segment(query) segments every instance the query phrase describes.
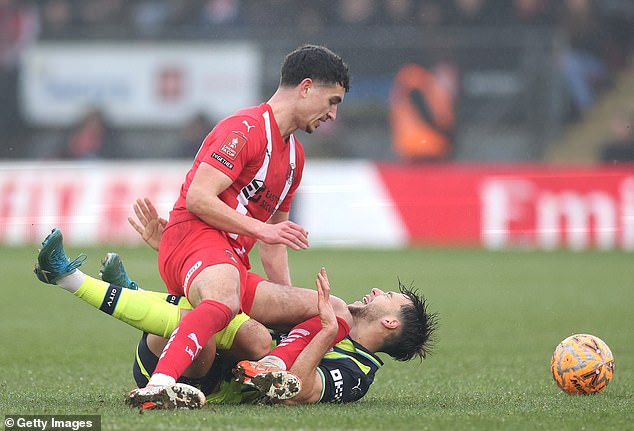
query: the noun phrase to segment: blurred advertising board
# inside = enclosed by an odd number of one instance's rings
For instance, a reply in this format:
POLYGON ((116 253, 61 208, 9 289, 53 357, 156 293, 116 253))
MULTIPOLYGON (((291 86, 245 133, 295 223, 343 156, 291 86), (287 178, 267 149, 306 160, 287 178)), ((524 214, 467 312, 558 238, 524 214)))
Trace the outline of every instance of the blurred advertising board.
POLYGON ((39 243, 55 227, 62 229, 66 242, 70 244, 131 243, 139 242, 138 234, 128 225, 127 217, 134 215, 132 205, 137 197, 149 197, 162 215, 166 217, 178 194, 182 180, 189 167, 189 163, 151 162, 136 161, 128 163, 105 163, 95 162, 65 163, 41 162, 0 164, 0 243, 8 244, 39 243))
MULTIPOLYGON (((341 162, 308 160, 302 183, 291 212, 291 218, 309 230, 312 246, 346 246, 397 247, 411 245, 447 246, 471 246, 488 248, 634 250, 634 170, 632 166, 614 167, 588 166, 559 167, 539 165, 420 165, 378 164, 363 160, 341 162)), ((186 162, 143 161, 123 163, 22 163, 0 164, 0 244, 37 244, 54 227, 61 227, 68 243, 139 243, 139 238, 127 222, 134 200, 139 197, 149 197, 156 205, 160 214, 166 217, 180 189, 181 183, 190 165, 186 162)))
POLYGON ((248 43, 78 43, 40 43, 29 49, 22 58, 20 92, 25 117, 34 125, 57 127, 72 124, 88 110, 95 108, 103 111, 114 125, 138 127, 149 126, 180 126, 195 114, 203 113, 212 118, 221 118, 243 107, 257 104, 260 98, 261 55, 256 46, 248 43))
POLYGON ((575 250, 594 248, 606 250, 619 248, 634 251, 634 166, 612 167, 580 166, 516 165, 495 164, 491 165, 445 165, 417 166, 379 165, 378 171, 412 243, 423 244, 482 246, 489 249, 517 248, 538 249, 550 249, 567 248, 575 250))

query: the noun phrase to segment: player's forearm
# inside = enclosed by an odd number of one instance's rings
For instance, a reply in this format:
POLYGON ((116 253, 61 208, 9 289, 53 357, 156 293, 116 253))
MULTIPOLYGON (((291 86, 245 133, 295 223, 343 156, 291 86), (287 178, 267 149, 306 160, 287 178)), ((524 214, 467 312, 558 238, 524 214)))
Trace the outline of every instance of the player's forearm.
POLYGON ((320 396, 322 389, 322 384, 317 372, 317 367, 324 356, 331 346, 337 334, 337 326, 321 330, 306 347, 300 354, 291 368, 290 371, 296 375, 301 379, 303 384, 300 393, 293 398, 289 400, 288 404, 298 404, 315 403, 319 401, 320 396))
POLYGON ((216 196, 207 196, 203 198, 196 195, 192 196, 188 195, 187 202, 187 209, 206 223, 221 231, 257 238, 264 224, 263 222, 239 213, 235 210, 231 208, 216 196))
POLYGON ((288 263, 288 254, 286 246, 277 244, 273 245, 259 242, 260 256, 264 270, 269 280, 274 283, 291 286, 292 285, 289 266, 288 263))

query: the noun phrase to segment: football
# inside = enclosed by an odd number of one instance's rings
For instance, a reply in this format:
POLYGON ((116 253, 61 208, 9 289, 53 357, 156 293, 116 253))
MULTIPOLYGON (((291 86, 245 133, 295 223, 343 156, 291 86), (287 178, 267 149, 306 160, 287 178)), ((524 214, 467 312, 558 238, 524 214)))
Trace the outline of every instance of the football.
POLYGON ((551 360, 551 372, 555 381, 561 390, 570 394, 589 394, 598 393, 605 389, 612 378, 614 369, 614 358, 607 344, 598 337, 587 334, 575 334, 565 339, 556 347, 551 360))

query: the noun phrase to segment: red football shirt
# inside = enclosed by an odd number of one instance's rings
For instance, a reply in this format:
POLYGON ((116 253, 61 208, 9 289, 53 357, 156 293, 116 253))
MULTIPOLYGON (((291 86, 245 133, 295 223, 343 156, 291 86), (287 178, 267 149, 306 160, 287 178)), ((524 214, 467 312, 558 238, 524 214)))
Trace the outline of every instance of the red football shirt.
MULTIPOLYGON (((230 207, 243 214, 265 222, 278 210, 288 212, 290 208, 290 203, 301 180, 304 164, 304 152, 300 142, 292 135, 285 141, 282 137, 269 105, 265 103, 258 106, 244 109, 218 123, 214 129, 207 135, 181 188, 180 194, 170 215, 169 225, 197 217, 186 209, 186 194, 200 163, 207 163, 229 176, 234 182, 218 197, 230 207)), ((257 239, 229 233, 230 240, 238 254, 248 254, 257 239)))

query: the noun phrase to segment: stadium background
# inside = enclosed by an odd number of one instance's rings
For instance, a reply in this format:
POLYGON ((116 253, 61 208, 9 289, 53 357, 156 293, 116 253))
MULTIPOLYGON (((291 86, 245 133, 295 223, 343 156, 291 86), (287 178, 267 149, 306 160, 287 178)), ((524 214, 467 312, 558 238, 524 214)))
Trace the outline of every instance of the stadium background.
MULTIPOLYGON (((63 229, 70 255, 84 250, 89 256, 85 272, 96 275, 101 254, 116 248, 141 284, 160 290, 153 252, 146 250, 127 223, 135 197, 149 196, 166 215, 204 134, 223 116, 238 108, 266 100, 276 87, 282 56, 301 43, 322 43, 342 54, 352 69, 352 89, 339 109, 338 120, 312 135, 297 133, 307 152, 306 175, 291 216, 310 230, 313 250, 291 254, 294 282, 309 287, 318 265, 327 265, 341 297, 355 299, 371 286, 394 286, 396 275, 421 287, 443 319, 437 353, 422 365, 388 363, 364 403, 340 410, 305 410, 292 420, 277 410, 214 409, 215 425, 228 429, 340 429, 342 417, 364 417, 347 428, 388 427, 392 429, 493 429, 579 429, 626 429, 634 421, 631 392, 624 382, 633 377, 631 253, 634 248, 634 132, 633 6, 626 0, 451 0, 197 0, 188 2, 99 0, 0 1, 0 255, 6 326, 2 336, 0 413, 100 412, 106 429, 137 428, 140 419, 121 407, 121 394, 130 389, 129 358, 138 332, 100 315, 57 289, 42 289, 30 272, 38 244, 54 225, 63 229), (548 358, 557 342, 575 332, 594 332, 611 345, 617 364, 615 382, 600 399, 563 399, 548 376, 548 358), (415 112, 412 122, 404 124, 426 143, 423 156, 402 148, 402 111, 415 112), (404 71, 412 64, 422 77, 403 101, 396 96, 404 71), (596 71, 592 80, 576 80, 596 71)), ((174 429, 208 426, 202 414, 146 417, 145 425, 158 428, 167 417, 174 429)))
POLYGON ((125 222, 133 198, 147 195, 156 201, 165 215, 174 199, 181 177, 204 135, 219 118, 268 98, 276 87, 282 55, 304 42, 320 42, 341 53, 350 65, 354 80, 338 120, 312 135, 300 134, 308 155, 307 178, 292 215, 312 232, 314 244, 397 246, 414 244, 546 248, 634 248, 634 199, 627 161, 631 159, 634 73, 631 69, 633 11, 629 1, 484 1, 342 0, 331 2, 223 0, 180 2, 51 0, 2 3, 2 75, 0 200, 0 242, 15 244, 37 242, 51 225, 62 225, 70 242, 130 242, 136 240, 125 222), (325 215, 314 210, 324 204, 337 210, 325 215), (605 150, 617 140, 617 152, 605 150))

